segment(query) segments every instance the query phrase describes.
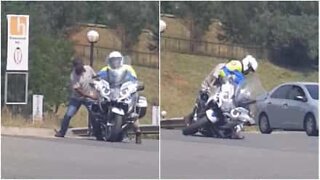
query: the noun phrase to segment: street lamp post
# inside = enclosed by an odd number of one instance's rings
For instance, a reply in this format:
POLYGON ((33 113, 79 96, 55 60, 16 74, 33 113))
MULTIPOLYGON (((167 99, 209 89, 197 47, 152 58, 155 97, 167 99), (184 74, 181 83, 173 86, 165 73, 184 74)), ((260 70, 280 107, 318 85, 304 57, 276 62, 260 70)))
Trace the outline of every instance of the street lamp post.
POLYGON ((93 64, 93 57, 94 43, 96 43, 99 39, 99 34, 98 32, 94 30, 91 30, 87 32, 87 38, 90 44, 90 65, 92 68, 93 64))
MULTIPOLYGON (((87 32, 87 38, 90 44, 90 66, 93 67, 93 57, 94 43, 96 43, 99 39, 99 34, 98 32, 94 30, 91 30, 87 32)), ((88 133, 90 137, 92 134, 92 127, 91 120, 91 116, 90 114, 92 113, 89 113, 87 123, 88 121, 88 133)))

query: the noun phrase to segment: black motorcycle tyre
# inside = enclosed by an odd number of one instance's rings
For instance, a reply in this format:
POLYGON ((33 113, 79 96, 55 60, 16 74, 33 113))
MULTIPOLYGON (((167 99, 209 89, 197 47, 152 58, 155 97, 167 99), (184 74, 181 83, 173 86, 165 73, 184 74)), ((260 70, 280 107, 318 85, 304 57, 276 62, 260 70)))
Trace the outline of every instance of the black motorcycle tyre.
POLYGON ((123 116, 122 116, 118 114, 113 114, 113 126, 110 126, 105 129, 106 130, 105 137, 106 140, 112 142, 117 142, 122 141, 123 136, 122 131, 123 116))
POLYGON ((183 129, 182 131, 183 135, 192 135, 198 132, 201 127, 205 126, 209 123, 206 117, 202 117, 204 118, 201 118, 188 126, 184 128, 183 129))

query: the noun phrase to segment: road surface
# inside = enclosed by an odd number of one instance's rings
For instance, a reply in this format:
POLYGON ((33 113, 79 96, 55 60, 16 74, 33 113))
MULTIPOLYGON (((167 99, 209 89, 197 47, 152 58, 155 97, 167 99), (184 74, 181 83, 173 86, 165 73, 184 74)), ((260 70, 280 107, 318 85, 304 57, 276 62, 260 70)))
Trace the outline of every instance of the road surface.
POLYGON ((303 132, 278 132, 268 135, 264 135, 257 133, 251 133, 245 134, 246 138, 243 140, 219 139, 194 136, 183 136, 180 130, 167 130, 161 129, 161 178, 227 178, 232 179, 239 178, 243 179, 258 178, 285 178, 289 179, 294 178, 309 178, 318 179, 318 137, 309 137, 303 132))
POLYGON ((142 145, 138 145, 133 142, 125 143, 111 143, 96 141, 92 139, 58 138, 39 138, 23 137, 1 136, 2 140, 1 152, 2 162, 1 170, 2 178, 35 178, 42 179, 49 178, 62 179, 71 178, 76 179, 83 178, 88 179, 125 178, 150 178, 155 179, 159 177, 159 141, 155 140, 150 140, 144 139, 142 145))

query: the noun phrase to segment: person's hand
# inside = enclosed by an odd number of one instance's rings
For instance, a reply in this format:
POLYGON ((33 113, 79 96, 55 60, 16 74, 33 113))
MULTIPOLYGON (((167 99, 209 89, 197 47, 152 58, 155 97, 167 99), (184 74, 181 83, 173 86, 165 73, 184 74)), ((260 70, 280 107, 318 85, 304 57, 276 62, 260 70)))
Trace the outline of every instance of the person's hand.
POLYGON ((200 90, 200 97, 203 101, 207 101, 209 97, 209 90, 207 89, 204 89, 200 90))
POLYGON ((87 97, 93 100, 97 100, 98 98, 97 93, 91 92, 87 97))

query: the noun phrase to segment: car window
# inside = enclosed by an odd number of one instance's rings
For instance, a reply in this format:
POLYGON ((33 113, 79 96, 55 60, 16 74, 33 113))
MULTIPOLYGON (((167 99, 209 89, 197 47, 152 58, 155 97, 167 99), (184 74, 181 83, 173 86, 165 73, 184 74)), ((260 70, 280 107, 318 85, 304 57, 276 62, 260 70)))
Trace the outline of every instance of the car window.
POLYGON ((306 85, 306 87, 310 95, 313 99, 318 100, 319 92, 318 85, 306 85))
POLYGON ((284 85, 282 86, 281 86, 277 89, 271 94, 271 98, 281 99, 285 99, 287 98, 287 94, 290 89, 291 85, 284 85))
POLYGON ((288 99, 295 100, 295 97, 300 96, 305 97, 305 94, 302 88, 298 86, 292 86, 292 87, 289 92, 288 95, 288 99))

